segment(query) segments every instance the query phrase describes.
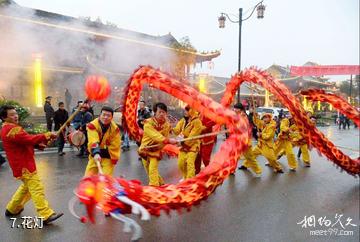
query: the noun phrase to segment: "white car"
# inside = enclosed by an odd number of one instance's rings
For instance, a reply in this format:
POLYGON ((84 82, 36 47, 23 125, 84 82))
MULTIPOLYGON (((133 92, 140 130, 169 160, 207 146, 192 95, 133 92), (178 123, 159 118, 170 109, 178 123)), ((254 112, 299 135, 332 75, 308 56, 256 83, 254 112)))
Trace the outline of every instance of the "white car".
POLYGON ((288 109, 284 108, 276 107, 259 107, 255 109, 257 110, 256 111, 260 116, 260 118, 263 114, 268 113, 272 114, 273 117, 278 116, 279 116, 280 110, 283 109, 283 113, 285 116, 289 113, 288 109))

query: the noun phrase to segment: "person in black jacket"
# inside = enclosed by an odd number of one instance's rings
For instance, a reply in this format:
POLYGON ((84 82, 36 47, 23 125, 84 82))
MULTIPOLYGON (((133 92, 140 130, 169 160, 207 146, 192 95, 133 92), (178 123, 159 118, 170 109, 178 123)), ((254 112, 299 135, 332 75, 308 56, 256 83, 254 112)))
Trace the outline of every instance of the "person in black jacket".
POLYGON ((47 129, 50 133, 52 130, 52 126, 54 115, 54 110, 52 106, 51 105, 51 101, 52 97, 51 96, 47 96, 45 100, 44 109, 45 115, 46 117, 47 129))
POLYGON ((345 119, 345 115, 341 113, 339 117, 339 128, 340 130, 342 126, 344 130, 346 127, 345 119))
POLYGON ((140 128, 143 129, 144 124, 144 120, 145 120, 151 117, 151 112, 146 108, 145 101, 140 101, 139 104, 138 116, 137 117, 138 121, 137 121, 140 128))
MULTIPOLYGON (((65 107, 64 102, 59 102, 58 106, 59 108, 55 113, 54 115, 55 131, 58 131, 63 124, 68 120, 68 113, 65 109, 65 107)), ((65 154, 63 151, 64 146, 65 142, 65 136, 66 130, 64 130, 59 134, 58 138, 57 143, 58 141, 58 152, 59 156, 61 156, 65 154)))
POLYGON ((343 129, 346 129, 346 125, 349 130, 350 128, 350 119, 349 118, 345 116, 344 124, 343 125, 343 129))
MULTIPOLYGON (((140 128, 143 129, 144 129, 144 121, 152 116, 152 113, 150 108, 146 107, 146 105, 145 101, 141 100, 139 103, 139 107, 137 115, 137 122, 140 128)), ((125 132, 123 132, 122 135, 122 140, 124 140, 124 145, 124 146, 128 148, 129 150, 129 141, 128 134, 125 132), (125 146, 126 145, 127 143, 127 146, 125 146)), ((136 142, 137 146, 141 147, 140 146, 141 142, 136 142)), ((139 161, 141 161, 141 157, 138 157, 139 161)))

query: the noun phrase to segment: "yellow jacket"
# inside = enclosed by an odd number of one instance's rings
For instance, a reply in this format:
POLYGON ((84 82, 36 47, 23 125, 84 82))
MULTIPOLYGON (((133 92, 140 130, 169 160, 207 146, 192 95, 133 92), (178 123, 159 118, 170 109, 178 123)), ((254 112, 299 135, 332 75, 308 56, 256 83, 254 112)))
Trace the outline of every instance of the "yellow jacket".
POLYGON ((150 156, 148 157, 152 157, 161 158, 161 150, 165 144, 154 148, 144 149, 144 147, 153 145, 162 144, 163 144, 164 141, 168 139, 171 130, 171 126, 169 122, 167 121, 163 124, 159 124, 156 119, 157 118, 151 117, 153 118, 146 119, 144 125, 144 131, 140 146, 138 151, 140 156, 145 157, 150 156))
POLYGON ((265 124, 263 120, 259 119, 258 115, 256 112, 253 117, 253 121, 255 125, 257 128, 258 129, 262 130, 264 128, 265 124))
POLYGON ((285 118, 281 120, 280 125, 280 132, 278 136, 279 139, 284 140, 290 140, 290 123, 289 119, 285 118))
POLYGON ((97 118, 91 122, 87 125, 88 145, 88 149, 90 153, 90 160, 92 160, 94 155, 98 152, 103 159, 110 159, 114 165, 120 158, 120 144, 121 140, 120 129, 113 120, 110 124, 110 127, 106 130, 105 134, 102 133, 102 129, 98 118, 97 118))
POLYGON ((291 141, 294 145, 302 145, 306 143, 305 139, 304 139, 299 130, 299 129, 296 124, 294 124, 290 126, 290 131, 291 131, 290 135, 291 141))
MULTIPOLYGON (((202 132, 203 128, 202 123, 196 111, 190 108, 189 112, 189 116, 188 123, 186 123, 185 118, 183 118, 178 122, 176 126, 173 130, 173 133, 176 135, 182 134, 184 138, 188 138, 200 135, 202 132)), ((201 139, 196 139, 192 140, 186 141, 182 143, 181 151, 190 152, 190 151, 194 152, 198 152, 200 148, 201 143, 201 139)))
POLYGON ((261 135, 262 136, 258 137, 259 146, 265 145, 271 148, 275 147, 274 146, 274 138, 276 127, 276 122, 273 120, 271 120, 269 124, 265 124, 265 122, 257 117, 257 115, 254 115, 254 123, 257 127, 257 128, 261 130, 261 135))

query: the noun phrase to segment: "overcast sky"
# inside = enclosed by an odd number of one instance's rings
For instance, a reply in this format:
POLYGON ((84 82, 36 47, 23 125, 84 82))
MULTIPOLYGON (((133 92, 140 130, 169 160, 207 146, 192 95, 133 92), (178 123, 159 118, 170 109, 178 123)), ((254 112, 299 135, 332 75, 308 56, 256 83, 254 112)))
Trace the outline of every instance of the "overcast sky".
MULTIPOLYGON (((273 64, 286 65, 301 65, 308 61, 312 61, 321 64, 359 64, 359 0, 265 0, 264 4, 266 7, 264 19, 256 19, 256 13, 248 20, 243 22, 242 35, 242 68, 255 65, 265 69, 273 64)), ((59 1, 39 0, 14 0, 21 5, 76 17, 83 16, 99 17, 104 21, 110 21, 116 23, 119 27, 153 35, 163 35, 169 32, 178 39, 187 35, 195 47, 200 51, 222 50, 222 54, 214 60, 214 69, 209 70, 207 65, 203 65, 202 71, 215 75, 228 77, 237 71, 238 49, 238 24, 234 24, 227 21, 225 29, 219 29, 217 19, 221 12, 226 12, 236 19, 238 15, 238 8, 243 7, 244 19, 259 1, 211 0, 180 0, 176 1, 168 0, 63 0, 59 1)))

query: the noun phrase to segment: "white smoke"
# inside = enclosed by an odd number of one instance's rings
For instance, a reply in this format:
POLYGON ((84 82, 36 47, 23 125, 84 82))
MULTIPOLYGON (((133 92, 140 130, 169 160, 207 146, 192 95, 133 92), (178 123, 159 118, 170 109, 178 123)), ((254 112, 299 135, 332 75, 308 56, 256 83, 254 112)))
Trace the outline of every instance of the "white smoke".
MULTIPOLYGON (((13 5, 0 5, 0 27, 1 31, 0 44, 0 95, 10 99, 16 100, 40 113, 41 109, 34 108, 34 89, 33 82, 34 78, 33 69, 35 55, 39 54, 42 60, 43 72, 44 97, 49 95, 53 97, 53 106, 57 106, 57 101, 64 101, 65 88, 69 89, 72 96, 72 107, 79 100, 84 99, 85 95, 83 87, 86 76, 90 74, 100 74, 109 79, 111 86, 121 88, 134 70, 140 65, 151 65, 155 67, 166 67, 175 57, 174 52, 165 48, 160 48, 143 44, 150 42, 159 45, 165 45, 165 39, 163 43, 151 36, 124 30, 116 30, 109 26, 101 25, 101 28, 90 28, 82 19, 68 18, 62 21, 61 16, 50 14, 51 18, 39 18, 35 10, 13 5), (105 38, 100 34, 96 35, 82 32, 85 31, 99 32, 109 35, 118 36, 138 41, 137 43, 116 38, 105 38), (57 26, 46 26, 40 23, 45 23, 57 26), (68 71, 78 71, 72 73, 68 71)), ((110 98, 112 102, 119 100, 119 96, 110 98)))

